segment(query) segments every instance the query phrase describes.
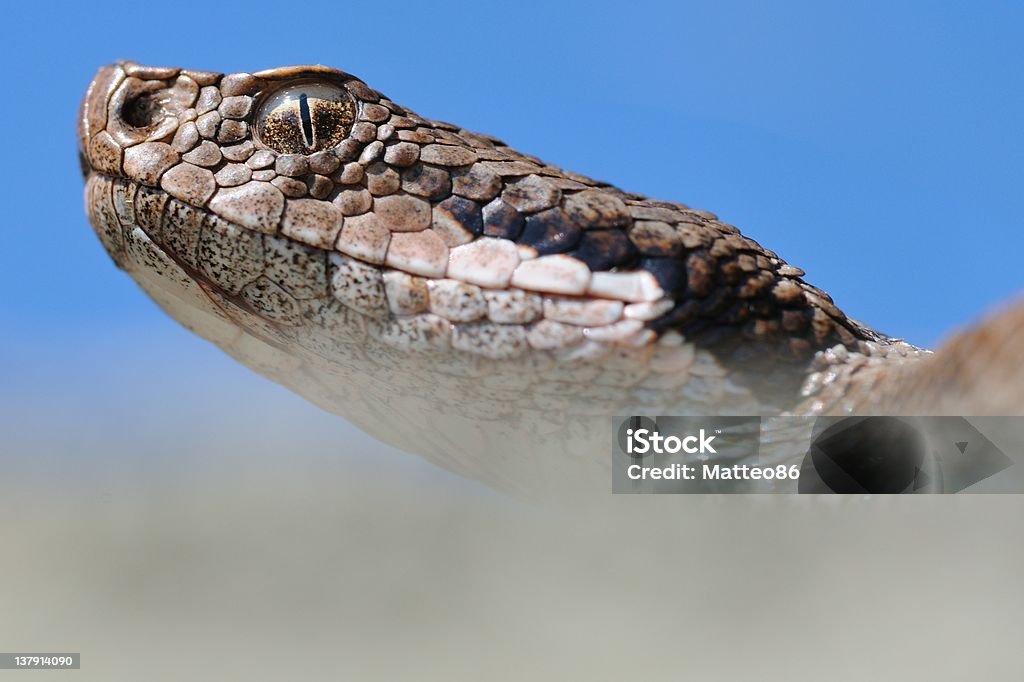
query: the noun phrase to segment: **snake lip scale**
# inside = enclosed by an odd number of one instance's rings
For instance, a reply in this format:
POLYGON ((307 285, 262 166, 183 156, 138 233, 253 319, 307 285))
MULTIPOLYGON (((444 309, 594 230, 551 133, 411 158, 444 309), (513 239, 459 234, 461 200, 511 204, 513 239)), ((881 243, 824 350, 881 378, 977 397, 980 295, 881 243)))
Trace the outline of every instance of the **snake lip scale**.
POLYGON ((460 470, 473 447, 492 446, 509 425, 566 424, 586 416, 641 413, 752 414, 936 411, 1024 412, 1024 399, 1009 367, 1024 365, 1016 338, 1024 327, 1020 306, 951 341, 949 355, 932 353, 883 335, 845 315, 826 293, 803 280, 803 272, 709 212, 624 191, 517 151, 493 137, 421 117, 349 74, 318 65, 228 74, 118 62, 101 68, 85 93, 77 123, 88 218, 109 254, 170 314, 244 363, 375 434, 460 470), (469 430, 477 440, 469 446, 450 434, 469 430))

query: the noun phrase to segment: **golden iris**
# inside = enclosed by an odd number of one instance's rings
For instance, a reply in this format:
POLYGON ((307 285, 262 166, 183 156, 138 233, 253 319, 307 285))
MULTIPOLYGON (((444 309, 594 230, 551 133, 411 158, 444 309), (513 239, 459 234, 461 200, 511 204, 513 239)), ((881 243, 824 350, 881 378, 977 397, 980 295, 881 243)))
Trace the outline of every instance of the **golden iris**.
POLYGON ((292 154, 309 154, 333 147, 345 137, 351 129, 355 118, 355 104, 352 97, 345 89, 331 83, 315 82, 302 82, 287 86, 273 92, 261 104, 256 120, 256 135, 263 144, 279 153, 292 154))

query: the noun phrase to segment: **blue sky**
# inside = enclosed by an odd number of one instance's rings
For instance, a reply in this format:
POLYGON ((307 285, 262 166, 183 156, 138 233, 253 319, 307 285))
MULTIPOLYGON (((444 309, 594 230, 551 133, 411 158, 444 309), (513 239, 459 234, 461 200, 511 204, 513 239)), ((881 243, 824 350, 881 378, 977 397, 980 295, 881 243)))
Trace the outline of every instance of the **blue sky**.
POLYGON ((562 3, 324 3, 300 6, 277 2, 139 4, 19 3, 6 11, 0 57, 6 65, 7 106, 2 109, 7 161, 0 165, 5 210, 5 248, 0 251, 7 339, 74 339, 121 326, 177 333, 129 280, 110 265, 84 219, 73 128, 77 102, 96 67, 117 58, 221 71, 252 70, 290 63, 324 63, 352 72, 417 112, 487 132, 554 163, 654 196, 712 210, 808 273, 808 280, 830 292, 847 312, 883 330, 926 345, 1022 288, 1024 141, 1024 4, 1005 2, 562 3))

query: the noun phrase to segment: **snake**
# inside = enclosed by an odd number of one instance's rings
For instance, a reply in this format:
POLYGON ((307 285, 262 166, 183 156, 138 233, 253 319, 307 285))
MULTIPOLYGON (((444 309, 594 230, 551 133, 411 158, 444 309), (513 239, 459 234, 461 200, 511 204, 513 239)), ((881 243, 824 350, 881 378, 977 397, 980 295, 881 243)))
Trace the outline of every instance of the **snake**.
POLYGON ((107 253, 167 314, 247 366, 389 444, 496 487, 520 491, 545 481, 605 476, 610 415, 1023 414, 1024 408, 1024 304, 1010 305, 933 352, 879 332, 843 313, 828 294, 804 280, 806 273, 710 212, 629 192, 515 150, 497 138, 420 116, 348 73, 316 64, 228 74, 124 62, 102 66, 87 88, 76 122, 87 218, 107 253))

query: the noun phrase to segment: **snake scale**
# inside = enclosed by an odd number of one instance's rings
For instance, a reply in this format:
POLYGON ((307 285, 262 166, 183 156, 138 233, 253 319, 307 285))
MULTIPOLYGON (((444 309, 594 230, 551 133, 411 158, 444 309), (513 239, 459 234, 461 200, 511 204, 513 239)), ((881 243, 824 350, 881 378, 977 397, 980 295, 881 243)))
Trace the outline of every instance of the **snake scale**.
POLYGON ((388 442, 501 488, 520 489, 539 479, 607 466, 608 415, 685 414, 1024 413, 1023 306, 1018 306, 955 338, 936 354, 888 337, 846 316, 826 293, 803 280, 804 272, 708 212, 627 192, 516 151, 495 138, 421 117, 345 72, 319 66, 286 67, 253 73, 223 74, 122 62, 102 67, 89 86, 77 121, 88 218, 110 256, 169 314, 243 363, 388 442))

